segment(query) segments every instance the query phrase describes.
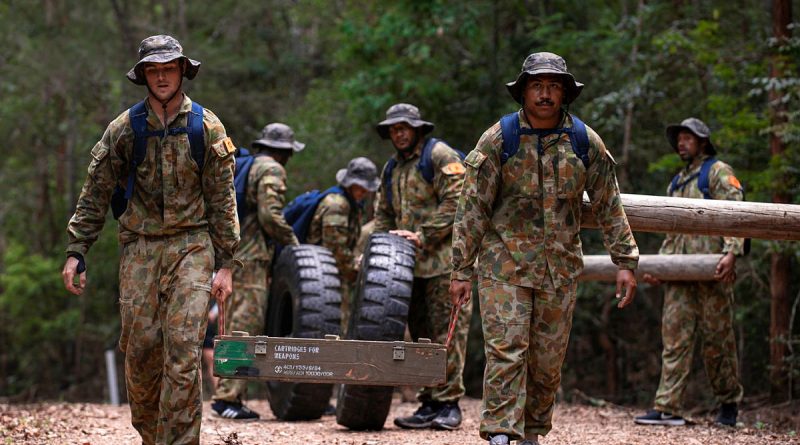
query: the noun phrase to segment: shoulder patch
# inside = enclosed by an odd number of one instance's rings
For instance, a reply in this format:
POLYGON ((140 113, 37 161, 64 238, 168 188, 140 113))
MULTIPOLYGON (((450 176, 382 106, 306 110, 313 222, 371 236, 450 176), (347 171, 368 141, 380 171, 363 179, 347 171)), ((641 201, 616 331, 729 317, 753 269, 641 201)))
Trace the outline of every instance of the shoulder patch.
POLYGON ((734 175, 730 175, 729 177, 728 175, 728 181, 730 185, 740 190, 742 189, 741 183, 740 182, 734 175))
POLYGON ((211 146, 216 154, 220 157, 225 157, 235 152, 236 148, 229 137, 226 137, 211 146))
POLYGON ((458 162, 453 162, 448 164, 441 168, 442 173, 446 175, 452 175, 463 174, 466 170, 462 163, 458 162))
POLYGON ((226 137, 223 141, 223 143, 228 153, 232 153, 236 151, 236 148, 232 141, 230 137, 226 137))
POLYGON ((473 168, 478 169, 480 167, 487 157, 487 155, 476 149, 476 150, 471 151, 464 161, 464 163, 468 165, 473 168))

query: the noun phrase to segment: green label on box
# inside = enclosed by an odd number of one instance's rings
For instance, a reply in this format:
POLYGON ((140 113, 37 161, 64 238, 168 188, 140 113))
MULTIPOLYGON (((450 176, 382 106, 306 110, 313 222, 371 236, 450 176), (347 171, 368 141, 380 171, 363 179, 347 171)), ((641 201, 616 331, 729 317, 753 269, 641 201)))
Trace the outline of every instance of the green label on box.
POLYGON ((251 367, 255 358, 255 353, 248 353, 248 345, 246 342, 225 340, 218 340, 215 342, 214 355, 214 370, 217 375, 226 376, 231 376, 236 374, 237 368, 246 367, 251 367))

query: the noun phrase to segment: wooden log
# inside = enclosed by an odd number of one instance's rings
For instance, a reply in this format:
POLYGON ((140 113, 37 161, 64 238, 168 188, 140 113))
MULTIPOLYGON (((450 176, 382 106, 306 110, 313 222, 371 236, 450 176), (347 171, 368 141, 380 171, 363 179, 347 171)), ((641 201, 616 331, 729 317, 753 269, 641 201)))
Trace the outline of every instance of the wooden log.
MULTIPOLYGON (((688 234, 728 236, 780 240, 800 240, 800 205, 697 199, 627 194, 622 194, 621 198, 632 230, 641 232, 680 233, 688 234)), ((584 195, 582 215, 582 228, 598 228, 587 197, 584 195)))
MULTIPOLYGON (((635 273, 637 280, 641 280, 644 273, 648 273, 663 281, 713 281, 716 265, 723 255, 719 254, 690 254, 688 255, 640 255, 639 265, 635 273)), ((584 255, 584 270, 578 278, 582 281, 615 281, 618 267, 614 265, 608 255, 584 255)))

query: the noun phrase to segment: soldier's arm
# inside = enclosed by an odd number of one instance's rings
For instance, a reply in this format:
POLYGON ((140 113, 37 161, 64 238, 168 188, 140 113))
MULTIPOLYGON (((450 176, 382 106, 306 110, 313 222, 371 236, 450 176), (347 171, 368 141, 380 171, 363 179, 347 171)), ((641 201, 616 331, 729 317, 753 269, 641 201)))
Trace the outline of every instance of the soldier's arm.
POLYGON ((240 230, 237 216, 235 190, 233 181, 235 164, 234 156, 235 146, 227 136, 221 121, 207 108, 204 112, 205 139, 207 147, 202 175, 203 193, 211 241, 214 248, 215 261, 214 270, 233 268, 234 262, 234 256, 240 240, 240 230))
POLYGON ((493 212, 493 205, 499 188, 501 177, 499 152, 497 148, 499 144, 499 124, 495 126, 484 134, 473 151, 468 155, 464 163, 466 167, 466 172, 455 215, 453 229, 453 250, 452 261, 453 271, 450 277, 454 280, 471 280, 473 273, 473 266, 486 231, 489 229, 493 212))
POLYGON ((391 203, 387 201, 387 197, 385 188, 386 182, 383 176, 385 173, 386 167, 384 166, 383 174, 381 175, 381 179, 375 202, 374 232, 378 233, 393 230, 397 228, 394 209, 392 208, 391 203))
MULTIPOLYGON (((709 186, 712 199, 742 201, 744 197, 743 189, 732 168, 728 165, 718 161, 714 166, 711 177, 709 186)), ((744 252, 744 238, 728 237, 723 237, 723 253, 731 253, 736 256, 741 256, 744 252)))
POLYGON ((621 269, 636 269, 639 257, 638 248, 629 225, 622 203, 615 173, 615 162, 608 152, 599 136, 592 130, 588 128, 591 146, 590 153, 590 163, 587 173, 586 189, 589 195, 593 211, 603 233, 604 244, 611 257, 613 263, 621 269))
POLYGON ((79 254, 84 257, 98 237, 104 225, 112 194, 122 171, 127 167, 127 160, 126 148, 132 144, 132 133, 127 125, 127 111, 112 122, 105 131, 103 137, 95 145, 91 151, 91 159, 88 169, 88 173, 77 202, 75 212, 69 221, 67 229, 68 237, 68 245, 66 251, 79 254))
POLYGON ((436 211, 421 227, 420 241, 423 246, 435 246, 444 241, 452 232, 452 228, 464 179, 465 168, 458 154, 452 149, 442 142, 438 142, 433 148, 431 154, 434 167, 434 179, 433 184, 439 203, 436 211))
POLYGON ((321 245, 331 250, 342 278, 349 282, 355 280, 357 273, 355 269, 353 247, 349 245, 348 228, 350 209, 345 197, 337 195, 328 195, 316 210, 321 213, 322 228, 321 245))
POLYGON ((285 170, 276 164, 275 166, 268 168, 258 181, 257 190, 258 221, 261 227, 271 239, 283 245, 297 245, 298 241, 291 226, 285 220, 282 213, 285 205, 286 181, 285 170))

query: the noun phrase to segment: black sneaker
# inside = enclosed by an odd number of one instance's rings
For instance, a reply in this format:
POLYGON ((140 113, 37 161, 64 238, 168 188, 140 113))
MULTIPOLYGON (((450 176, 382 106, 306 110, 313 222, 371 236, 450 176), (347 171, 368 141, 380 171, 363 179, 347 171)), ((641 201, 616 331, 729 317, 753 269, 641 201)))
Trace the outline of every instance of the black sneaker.
POLYGON ((496 435, 489 435, 489 445, 509 445, 510 441, 507 435, 503 434, 498 434, 496 435))
POLYGON ((434 429, 453 430, 457 429, 460 425, 462 421, 462 414, 458 402, 444 402, 442 405, 436 417, 432 421, 432 426, 434 429))
POLYGON ((644 415, 635 417, 634 422, 643 425, 656 425, 679 426, 685 425, 686 421, 682 417, 668 413, 663 412, 656 410, 650 410, 644 415))
POLYGON ((394 424, 401 428, 412 429, 427 428, 431 426, 434 419, 439 413, 441 406, 438 402, 426 401, 417 409, 413 415, 394 419, 394 424))
POLYGON ((738 413, 737 403, 723 403, 720 408, 719 412, 716 419, 715 418, 715 423, 727 426, 736 426, 738 413))
POLYGON ((234 420, 255 420, 260 418, 259 414, 251 410, 242 404, 237 402, 237 403, 218 400, 213 402, 211 406, 214 412, 221 417, 234 420))

